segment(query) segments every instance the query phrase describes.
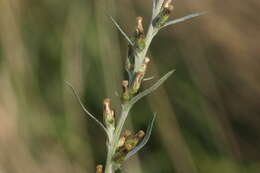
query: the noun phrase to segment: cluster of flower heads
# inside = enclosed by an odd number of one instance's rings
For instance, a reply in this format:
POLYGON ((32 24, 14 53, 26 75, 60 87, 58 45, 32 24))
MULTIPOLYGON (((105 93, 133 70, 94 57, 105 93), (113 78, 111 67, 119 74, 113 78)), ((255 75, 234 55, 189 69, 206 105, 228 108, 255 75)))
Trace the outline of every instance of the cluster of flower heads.
MULTIPOLYGON (((120 138, 118 143, 117 146, 116 152, 113 158, 113 160, 115 163, 116 164, 121 165, 123 161, 124 161, 127 154, 129 152, 134 149, 144 136, 145 134, 145 132, 141 130, 137 133, 134 135, 132 135, 132 132, 128 130, 125 130, 120 138)), ((101 165, 97 165, 96 169, 96 173, 102 173, 103 170, 103 166, 101 165)))
MULTIPOLYGON (((125 130, 119 140, 117 146, 116 152, 117 157, 114 158, 115 161, 117 161, 118 156, 123 156, 124 154, 124 156, 136 146, 140 140, 141 139, 142 139, 145 134, 144 131, 140 130, 137 134, 133 135, 132 136, 132 132, 128 130, 125 130)), ((111 131, 111 133, 113 133, 115 129, 115 111, 111 108, 110 104, 110 100, 109 98, 105 98, 103 102, 103 112, 104 122, 106 126, 107 129, 111 131)))
MULTIPOLYGON (((136 24, 134 32, 132 35, 131 40, 132 44, 128 44, 128 53, 126 63, 126 70, 128 73, 129 79, 128 81, 124 81, 122 82, 123 90, 122 99, 123 103, 124 103, 130 100, 138 91, 140 87, 142 81, 146 72, 147 67, 150 61, 150 57, 146 57, 142 60, 141 64, 136 66, 136 62, 140 57, 139 58, 139 53, 143 51, 146 46, 146 40, 144 31, 142 23, 144 18, 140 17, 136 17, 136 24)), ((152 23, 153 27, 158 29, 165 25, 169 17, 171 12, 173 9, 173 5, 171 4, 172 0, 165 0, 157 16, 156 15, 152 21, 152 23)))

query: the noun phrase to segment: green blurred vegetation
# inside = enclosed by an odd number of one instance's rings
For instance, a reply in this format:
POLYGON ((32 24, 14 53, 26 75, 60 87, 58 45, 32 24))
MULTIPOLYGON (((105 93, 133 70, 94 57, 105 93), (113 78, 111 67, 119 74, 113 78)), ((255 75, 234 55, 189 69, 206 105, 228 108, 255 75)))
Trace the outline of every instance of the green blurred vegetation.
MULTIPOLYGON (((140 1, 134 0, 73 0, 0 0, 0 7, 0 173, 46 172, 50 173, 93 172, 96 164, 105 162, 106 155, 105 138, 103 131, 97 127, 95 123, 85 116, 68 87, 64 84, 64 80, 71 82, 79 92, 87 108, 101 120, 103 98, 108 97, 112 98, 114 107, 119 104, 119 98, 114 94, 121 91, 120 82, 125 76, 123 69, 127 46, 126 42, 106 15, 111 13, 129 35, 133 30, 136 16, 143 15, 147 27, 151 12, 151 0, 140 1)), ((153 111, 158 114, 151 140, 145 148, 138 155, 127 162, 124 168, 125 173, 220 173, 258 173, 260 169, 260 111, 259 102, 260 98, 259 59, 259 15, 260 3, 256 0, 241 1, 229 0, 197 0, 175 1, 174 18, 199 11, 208 10, 208 14, 162 30, 154 40, 149 53, 152 63, 147 76, 156 76, 152 81, 145 82, 143 88, 147 87, 169 70, 176 69, 175 74, 158 90, 135 106, 126 126, 135 130, 145 129, 153 111)))

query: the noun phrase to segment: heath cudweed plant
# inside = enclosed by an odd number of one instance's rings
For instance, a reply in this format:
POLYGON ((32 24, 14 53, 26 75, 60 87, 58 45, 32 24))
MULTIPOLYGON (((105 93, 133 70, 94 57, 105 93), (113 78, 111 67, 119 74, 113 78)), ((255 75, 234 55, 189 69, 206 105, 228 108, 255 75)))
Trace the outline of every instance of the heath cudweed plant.
POLYGON ((128 52, 125 67, 128 74, 128 79, 122 81, 121 105, 121 109, 118 117, 115 117, 115 112, 111 107, 111 100, 108 98, 104 99, 103 104, 103 123, 101 122, 86 109, 82 103, 77 93, 71 84, 67 83, 72 89, 85 113, 88 115, 103 129, 107 136, 107 158, 105 168, 101 165, 96 166, 96 172, 99 173, 105 172, 106 173, 113 173, 121 168, 123 163, 141 149, 148 141, 150 137, 155 118, 155 113, 146 131, 141 130, 134 134, 128 130, 122 131, 130 110, 136 102, 156 89, 163 83, 173 74, 174 70, 171 71, 166 74, 152 86, 144 91, 139 91, 143 80, 149 80, 144 78, 150 61, 150 58, 146 56, 149 47, 153 38, 159 31, 167 26, 175 24, 203 14, 206 12, 201 12, 189 15, 175 20, 169 21, 168 20, 174 8, 172 4, 172 0, 153 0, 153 5, 152 16, 146 35, 142 24, 143 18, 137 16, 135 29, 130 39, 125 32, 121 28, 115 20, 111 16, 110 18, 117 28, 126 39, 128 43, 128 52))

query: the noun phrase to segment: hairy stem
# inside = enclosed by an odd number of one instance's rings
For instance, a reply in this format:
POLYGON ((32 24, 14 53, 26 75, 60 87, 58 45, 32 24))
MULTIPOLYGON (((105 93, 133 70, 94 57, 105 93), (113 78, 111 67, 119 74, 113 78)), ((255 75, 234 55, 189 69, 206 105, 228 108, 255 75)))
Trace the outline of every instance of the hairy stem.
MULTIPOLYGON (((116 151, 116 148, 121 134, 123 129, 123 125, 124 125, 131 107, 133 106, 130 104, 123 104, 122 107, 121 114, 120 116, 114 133, 108 141, 107 144, 107 157, 106 164, 105 173, 115 173, 113 172, 117 169, 115 166, 113 162, 113 157, 116 151)), ((153 11, 152 17, 150 23, 147 33, 145 41, 145 46, 143 50, 138 53, 137 54, 135 60, 134 72, 137 72, 140 68, 141 64, 143 64, 144 59, 147 53, 149 47, 153 38, 157 33, 160 29, 153 27, 152 20, 153 22, 154 17, 158 15, 163 4, 164 0, 158 0, 153 11)))
POLYGON ((134 72, 138 72, 138 69, 139 71, 141 65, 143 62, 149 48, 153 38, 158 33, 159 29, 160 28, 156 28, 152 26, 154 25, 152 24, 154 17, 158 15, 162 6, 164 0, 158 0, 158 1, 153 12, 149 27, 147 33, 145 41, 145 46, 143 50, 138 53, 137 53, 135 61, 134 72))
POLYGON ((115 171, 113 165, 113 160, 112 160, 115 153, 119 138, 123 128, 123 126, 127 118, 128 112, 129 114, 130 107, 127 103, 126 105, 122 105, 121 115, 120 115, 117 127, 116 128, 114 133, 110 142, 108 142, 107 147, 108 152, 107 157, 105 173, 113 173, 115 171))

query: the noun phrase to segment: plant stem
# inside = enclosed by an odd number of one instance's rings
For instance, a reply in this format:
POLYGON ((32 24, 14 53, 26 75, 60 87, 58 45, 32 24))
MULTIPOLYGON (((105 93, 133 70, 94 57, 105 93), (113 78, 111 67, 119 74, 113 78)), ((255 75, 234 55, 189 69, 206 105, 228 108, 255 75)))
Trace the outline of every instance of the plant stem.
POLYGON ((153 23, 151 23, 148 30, 145 41, 145 46, 143 50, 138 53, 137 52, 137 57, 135 63, 135 67, 134 72, 138 72, 140 68, 140 67, 143 63, 145 57, 147 53, 149 47, 153 38, 156 34, 158 32, 158 28, 154 28, 152 24, 153 23))
POLYGON ((123 105, 122 106, 121 114, 118 121, 118 125, 117 125, 114 133, 110 142, 108 141, 107 145, 107 149, 108 151, 106 164, 105 173, 113 173, 115 171, 113 167, 113 156, 115 153, 119 138, 123 128, 123 126, 127 118, 128 112, 129 114, 130 106, 127 104, 123 105))
MULTIPOLYGON (((118 123, 115 130, 113 134, 109 134, 107 145, 107 154, 106 167, 104 173, 114 173, 116 170, 115 166, 113 162, 113 157, 116 151, 117 146, 121 133, 123 129, 123 126, 127 118, 129 112, 132 105, 127 103, 122 105, 121 114, 119 118, 118 123)), ((158 28, 154 28, 152 22, 155 16, 157 16, 160 11, 162 5, 164 0, 158 0, 155 7, 149 27, 147 33, 145 41, 145 46, 143 50, 138 53, 137 54, 135 59, 136 59, 134 68, 134 72, 137 72, 140 68, 141 64, 143 64, 144 59, 147 53, 149 47, 153 38, 157 33, 159 30, 158 28)))
POLYGON ((164 0, 158 0, 158 1, 153 12, 152 16, 147 33, 145 40, 145 46, 143 50, 138 53, 137 54, 135 60, 134 72, 138 72, 138 71, 140 68, 141 64, 142 64, 147 53, 148 49, 150 46, 152 40, 157 33, 158 33, 159 29, 160 28, 155 28, 152 23, 154 18, 158 15, 162 6, 164 0))

